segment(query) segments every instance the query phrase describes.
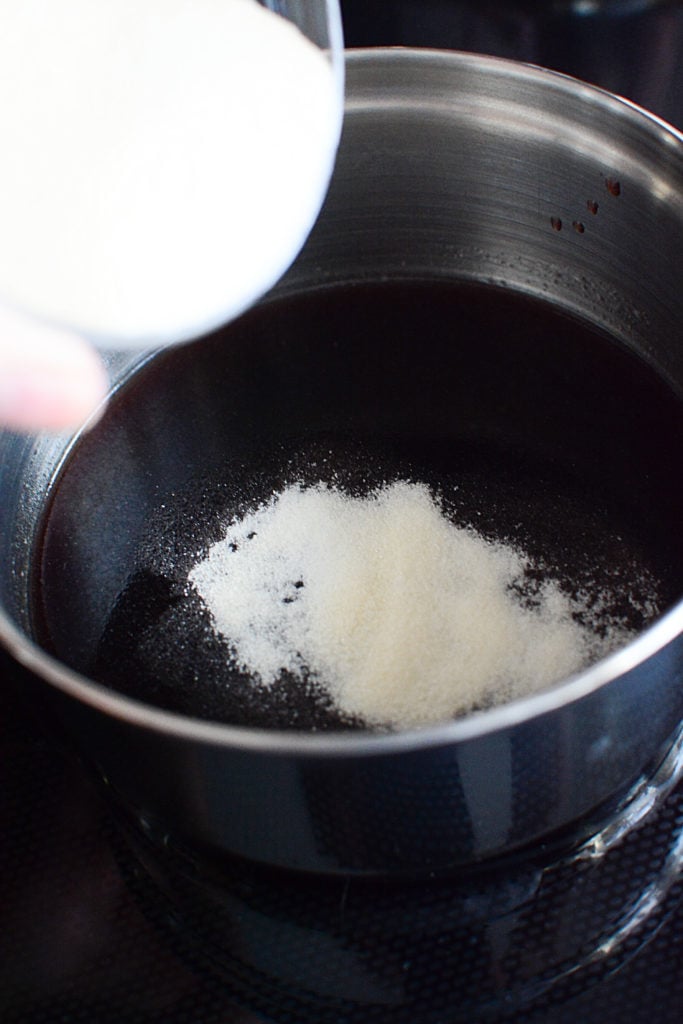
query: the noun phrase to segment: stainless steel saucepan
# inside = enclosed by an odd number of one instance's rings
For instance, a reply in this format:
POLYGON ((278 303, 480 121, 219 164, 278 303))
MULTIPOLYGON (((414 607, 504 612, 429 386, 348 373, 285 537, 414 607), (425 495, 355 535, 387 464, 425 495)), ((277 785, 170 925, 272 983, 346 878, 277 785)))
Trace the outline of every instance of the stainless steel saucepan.
MULTIPOLYGON (((562 76, 505 61, 455 53, 398 50, 349 53, 345 130, 329 197, 305 249, 262 308, 298 308, 299 298, 369 294, 388 283, 421 296, 408 318, 395 316, 387 329, 402 335, 394 358, 390 339, 350 344, 361 333, 362 302, 317 324, 314 342, 288 357, 290 337, 248 336, 250 319, 181 350, 108 359, 114 388, 110 408, 95 427, 76 438, 0 436, 0 639, 13 656, 29 669, 81 749, 132 816, 153 831, 212 851, 299 870, 391 875, 446 871, 568 834, 584 836, 665 756, 683 719, 683 492, 681 481, 683 359, 683 137, 627 102, 562 76), (399 436, 411 450, 470 451, 470 470, 480 450, 499 442, 501 458, 534 457, 572 481, 584 505, 599 504, 604 490, 653 537, 670 578, 665 610, 628 645, 583 672, 539 694, 423 729, 382 734, 217 722, 199 672, 186 672, 176 704, 161 668, 154 687, 145 690, 130 652, 120 647, 123 680, 118 687, 90 679, 113 616, 137 575, 150 524, 181 500, 157 557, 167 566, 135 613, 154 621, 156 598, 173 577, 174 537, 186 536, 254 465, 269 487, 278 474, 261 459, 291 438, 353 444, 359 432, 368 443, 399 436), (612 393, 611 376, 586 375, 552 338, 495 343, 507 369, 481 358, 481 381, 464 387, 457 376, 458 322, 429 316, 429 292, 462 282, 546 301, 613 337, 636 369, 626 393, 612 393), (664 399, 639 407, 639 368, 657 378, 664 399), (544 387, 533 392, 537 365, 544 387), (37 643, 48 632, 50 654, 37 643)), ((557 536, 571 536, 574 506, 555 504, 552 516, 557 536)), ((529 504, 546 499, 529 472, 529 504)), ((184 658, 180 646, 165 657, 168 671, 184 658)))

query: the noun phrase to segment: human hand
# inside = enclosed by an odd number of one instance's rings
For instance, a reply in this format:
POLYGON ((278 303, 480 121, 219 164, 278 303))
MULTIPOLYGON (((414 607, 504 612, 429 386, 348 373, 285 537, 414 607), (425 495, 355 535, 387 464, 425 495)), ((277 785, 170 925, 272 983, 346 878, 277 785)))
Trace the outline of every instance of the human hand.
POLYGON ((41 430, 59 431, 81 425, 103 400, 107 391, 107 375, 98 354, 77 334, 40 323, 22 314, 0 306, 0 428, 26 432, 41 430))

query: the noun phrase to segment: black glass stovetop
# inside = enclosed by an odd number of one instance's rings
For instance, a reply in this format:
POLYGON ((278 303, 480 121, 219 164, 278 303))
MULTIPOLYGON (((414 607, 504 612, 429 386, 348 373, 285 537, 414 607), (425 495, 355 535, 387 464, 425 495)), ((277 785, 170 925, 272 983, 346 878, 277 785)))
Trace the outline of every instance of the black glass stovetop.
POLYGON ((448 879, 395 884, 293 877, 237 863, 208 864, 169 844, 129 829, 76 756, 60 743, 49 719, 20 674, 3 659, 0 700, 0 1021, 25 1024, 139 1022, 143 1024, 254 1024, 265 1019, 290 1024, 448 1024, 465 1021, 509 1021, 542 1024, 668 1024, 683 1016, 683 790, 679 784, 648 789, 640 797, 641 820, 621 836, 617 818, 584 852, 546 855, 540 848, 518 861, 448 879))

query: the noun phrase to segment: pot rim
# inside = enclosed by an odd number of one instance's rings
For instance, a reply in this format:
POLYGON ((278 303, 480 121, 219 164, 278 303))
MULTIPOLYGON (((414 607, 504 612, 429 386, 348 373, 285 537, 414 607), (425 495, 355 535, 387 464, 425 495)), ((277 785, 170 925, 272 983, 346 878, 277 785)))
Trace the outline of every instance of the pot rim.
MULTIPOLYGON (((10 620, 0 605, 0 642, 19 665, 81 703, 130 725, 194 742, 277 755, 296 755, 314 758, 386 755, 469 741, 506 730, 579 701, 639 667, 683 632, 683 598, 628 644, 594 664, 543 691, 448 722, 394 733, 332 732, 317 734, 227 725, 164 710, 120 694, 65 666, 34 643, 10 620)), ((641 122, 645 119, 683 145, 683 134, 653 114, 630 101, 560 73, 502 58, 434 49, 412 49, 396 47, 345 51, 350 70, 368 65, 391 64, 468 67, 474 71, 512 75, 518 80, 551 83, 556 90, 614 110, 618 114, 641 122)), ((362 95, 347 102, 348 110, 366 105, 362 95)))

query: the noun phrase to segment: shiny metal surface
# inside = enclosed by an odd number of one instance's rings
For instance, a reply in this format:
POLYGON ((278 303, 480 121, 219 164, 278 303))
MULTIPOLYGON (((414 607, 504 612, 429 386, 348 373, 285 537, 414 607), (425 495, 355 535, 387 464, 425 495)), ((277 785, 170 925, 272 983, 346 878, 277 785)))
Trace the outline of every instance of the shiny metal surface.
MULTIPOLYGON (((71 443, 69 438, 22 441, 7 435, 0 437, 0 636, 13 655, 50 683, 50 693, 87 754, 130 810, 158 835, 171 832, 215 849, 294 868, 365 873, 435 871, 509 851, 579 821, 585 835, 603 804, 621 796, 662 757, 683 714, 683 607, 680 603, 627 648, 549 692, 442 726, 391 736, 315 736, 229 728, 174 715, 114 694, 49 659, 29 641, 29 558, 48 486, 71 443)), ((337 283, 424 278, 467 279, 509 286, 575 311, 628 343, 683 392, 683 348, 677 335, 683 319, 683 139, 671 129, 621 100, 557 75, 493 59, 416 50, 353 53, 347 66, 347 121, 335 176, 323 213, 298 261, 273 292, 276 297, 337 283)), ((131 544, 145 513, 144 503, 126 509, 131 544)), ((114 358, 110 367, 115 388, 135 367, 114 358)))

